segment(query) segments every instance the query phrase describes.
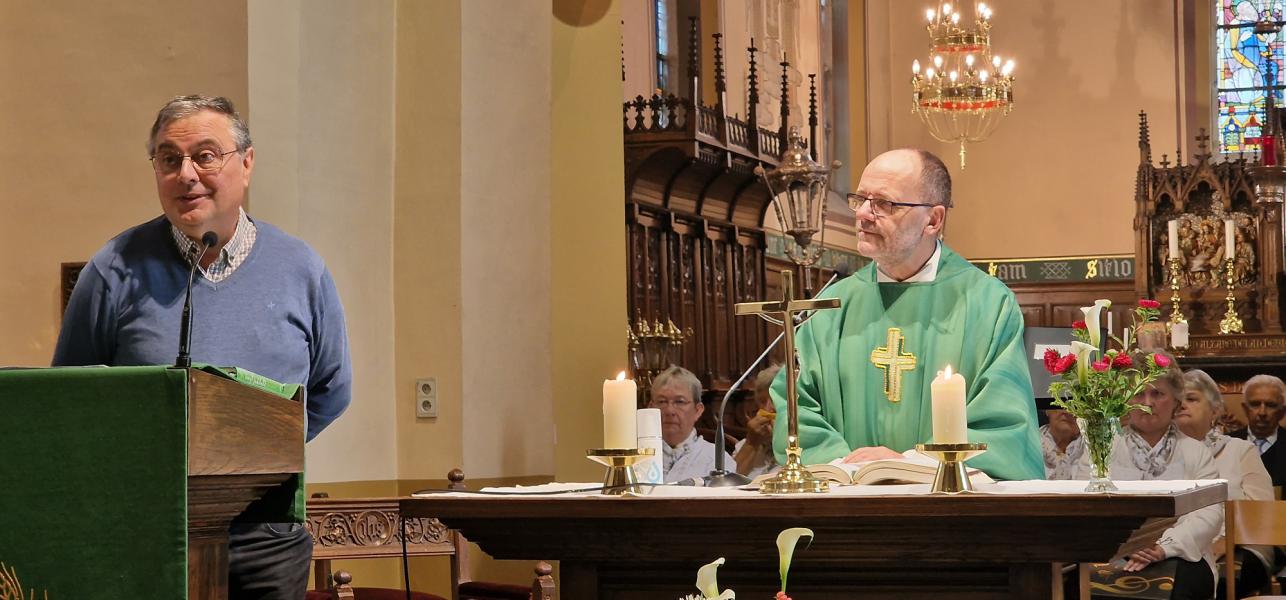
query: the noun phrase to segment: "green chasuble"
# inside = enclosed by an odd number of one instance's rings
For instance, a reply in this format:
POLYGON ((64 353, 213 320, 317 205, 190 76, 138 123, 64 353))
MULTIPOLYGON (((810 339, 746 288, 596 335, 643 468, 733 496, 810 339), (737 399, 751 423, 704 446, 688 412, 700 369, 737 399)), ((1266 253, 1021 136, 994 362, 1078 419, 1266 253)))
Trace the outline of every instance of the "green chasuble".
MULTIPOLYGON (((988 443, 988 450, 967 463, 998 479, 1017 480, 1045 478, 1035 411, 1023 339, 1023 319, 1013 295, 1002 282, 990 277, 943 245, 935 281, 919 283, 878 283, 873 262, 820 295, 842 299, 840 309, 819 311, 801 327, 796 337, 799 362, 799 439, 804 464, 824 463, 843 457, 858 447, 885 446, 900 453, 932 439, 931 382, 948 365, 965 377, 968 441, 988 443)), ((784 369, 771 388, 779 419, 774 428, 774 444, 779 462, 783 462, 787 431, 784 369)))

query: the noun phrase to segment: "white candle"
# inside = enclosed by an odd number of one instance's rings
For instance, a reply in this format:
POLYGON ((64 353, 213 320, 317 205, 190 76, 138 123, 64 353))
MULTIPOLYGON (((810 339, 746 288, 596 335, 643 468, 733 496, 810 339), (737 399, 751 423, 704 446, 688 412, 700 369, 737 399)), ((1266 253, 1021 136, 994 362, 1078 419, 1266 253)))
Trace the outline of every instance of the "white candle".
POLYGON ((624 449, 635 448, 637 443, 636 426, 637 387, 634 381, 625 378, 625 373, 621 372, 615 380, 605 380, 603 386, 604 448, 624 449))
POLYGON ((1233 220, 1228 219, 1224 221, 1225 229, 1225 260, 1232 259, 1235 255, 1235 225, 1233 220))
POLYGON ((933 442, 940 444, 960 444, 967 443, 967 424, 965 406, 966 383, 964 377, 958 373, 953 373, 949 365, 931 384, 932 422, 933 442))
MULTIPOLYGON (((1110 340, 1110 337, 1113 333, 1113 315, 1110 309, 1107 313, 1107 340, 1110 340)), ((1105 340, 1104 345, 1105 348, 1111 344, 1105 340)))
POLYGON ((1171 260, 1179 258, 1179 238, 1178 240, 1179 225, 1178 220, 1171 220, 1168 222, 1169 250, 1169 257, 1171 260))
POLYGON ((1171 325, 1171 346, 1176 349, 1180 349, 1187 348, 1189 344, 1189 324, 1185 320, 1171 325))

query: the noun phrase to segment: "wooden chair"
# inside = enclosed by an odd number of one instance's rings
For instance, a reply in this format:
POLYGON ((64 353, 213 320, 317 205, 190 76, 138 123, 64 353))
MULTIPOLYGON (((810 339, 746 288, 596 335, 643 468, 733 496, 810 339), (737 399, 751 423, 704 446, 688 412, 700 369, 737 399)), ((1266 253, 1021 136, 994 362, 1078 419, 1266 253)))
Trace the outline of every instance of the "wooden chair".
MULTIPOLYGON (((316 590, 309 592, 308 600, 402 600, 406 596, 403 590, 353 587, 351 574, 345 571, 332 573, 331 561, 340 559, 401 558, 402 544, 398 498, 332 499, 317 493, 308 501, 306 526, 313 537, 314 583, 316 590)), ((406 521, 407 553, 408 557, 429 556, 445 556, 450 558, 455 600, 553 600, 555 592, 551 566, 544 562, 536 563, 534 578, 530 586, 469 581, 462 573, 465 569, 461 551, 467 543, 460 535, 432 518, 413 518, 406 521)), ((447 475, 452 487, 463 489, 464 474, 457 468, 447 475)), ((412 600, 446 600, 437 596, 413 592, 412 600)))
MULTIPOLYGON (((1225 544, 1225 564, 1224 573, 1227 598, 1235 598, 1235 561, 1231 560, 1237 545, 1256 544, 1280 546, 1286 544, 1286 501, 1270 501, 1230 500, 1225 503, 1225 521, 1226 525, 1225 544)), ((1272 593, 1281 594, 1275 578, 1270 576, 1273 588, 1272 593)), ((1261 600, 1272 598, 1286 598, 1286 596, 1256 596, 1261 600)))

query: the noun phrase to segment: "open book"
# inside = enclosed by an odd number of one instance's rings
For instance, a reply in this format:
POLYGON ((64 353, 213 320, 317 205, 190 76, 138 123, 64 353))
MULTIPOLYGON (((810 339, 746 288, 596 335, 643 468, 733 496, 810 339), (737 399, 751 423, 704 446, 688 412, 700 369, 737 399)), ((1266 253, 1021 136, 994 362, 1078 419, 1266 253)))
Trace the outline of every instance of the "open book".
MULTIPOLYGON (((902 459, 885 459, 860 463, 843 463, 838 460, 825 464, 808 465, 805 468, 819 478, 841 485, 907 484, 922 483, 929 484, 933 482, 938 463, 937 461, 912 449, 904 453, 902 459)), ((966 468, 972 484, 994 482, 989 476, 978 469, 966 468)), ((751 486, 759 486, 763 481, 774 477, 775 473, 762 475, 753 480, 751 486)))

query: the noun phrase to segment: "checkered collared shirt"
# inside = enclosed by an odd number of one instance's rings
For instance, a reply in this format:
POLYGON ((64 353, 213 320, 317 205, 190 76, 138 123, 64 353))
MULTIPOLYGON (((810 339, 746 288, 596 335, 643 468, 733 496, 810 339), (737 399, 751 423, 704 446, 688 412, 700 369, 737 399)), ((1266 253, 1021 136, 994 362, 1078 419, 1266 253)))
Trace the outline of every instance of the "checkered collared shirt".
MULTIPOLYGON (((247 258, 256 240, 257 228, 249 219, 243 209, 240 209, 238 222, 233 236, 221 250, 216 260, 204 269, 198 266, 198 271, 211 282, 218 283, 230 276, 247 258)), ((200 249, 200 243, 189 238, 176 227, 171 224, 171 233, 180 252, 190 264, 200 249)))

